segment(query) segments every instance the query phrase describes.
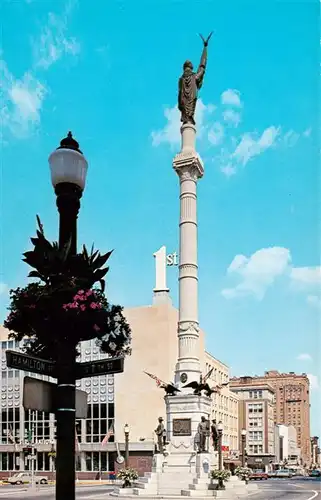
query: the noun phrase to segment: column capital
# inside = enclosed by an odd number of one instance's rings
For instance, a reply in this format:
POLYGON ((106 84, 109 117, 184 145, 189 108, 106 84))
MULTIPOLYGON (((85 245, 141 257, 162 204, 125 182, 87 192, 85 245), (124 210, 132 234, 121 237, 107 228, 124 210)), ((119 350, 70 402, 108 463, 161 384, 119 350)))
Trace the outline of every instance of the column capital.
POLYGON ((204 175, 204 168, 203 163, 198 153, 194 152, 188 152, 182 151, 175 156, 173 162, 173 167, 176 172, 179 176, 181 180, 192 180, 196 181, 204 175))

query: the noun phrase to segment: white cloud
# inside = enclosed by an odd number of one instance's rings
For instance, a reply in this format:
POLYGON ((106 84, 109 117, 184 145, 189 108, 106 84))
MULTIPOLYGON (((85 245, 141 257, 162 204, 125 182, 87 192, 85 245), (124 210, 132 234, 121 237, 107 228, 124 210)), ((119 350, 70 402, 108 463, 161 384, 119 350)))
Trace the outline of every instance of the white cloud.
POLYGON ((266 150, 271 147, 272 147, 277 137, 280 132, 280 129, 274 126, 271 126, 265 129, 259 138, 255 139, 253 135, 248 133, 243 135, 233 154, 232 155, 237 161, 243 165, 246 165, 248 161, 254 157, 259 155, 266 150))
POLYGON ((237 107, 242 107, 242 105, 240 97, 241 93, 238 90, 234 89, 226 89, 221 95, 221 100, 222 104, 227 105, 229 105, 237 107))
POLYGON ((227 109, 223 111, 223 118, 225 122, 234 126, 234 127, 238 127, 241 121, 241 114, 238 112, 232 109, 227 109))
POLYGON ((0 117, 1 126, 0 139, 2 145, 6 143, 6 134, 12 135, 19 138, 26 137, 36 129, 40 122, 42 109, 44 100, 49 91, 47 86, 37 74, 37 68, 47 69, 65 53, 71 54, 75 55, 79 50, 79 45, 74 38, 67 38, 66 35, 68 18, 75 4, 76 0, 69 0, 61 18, 49 12, 47 25, 43 27, 40 37, 36 40, 32 41, 35 63, 34 67, 26 71, 20 78, 11 73, 3 57, 3 53, 0 51, 0 92, 1 96, 0 117))
POLYGON ((224 135, 224 129, 223 125, 219 122, 215 122, 208 132, 208 139, 211 144, 215 146, 219 145, 223 141, 224 135))
POLYGON ((316 295, 308 295, 307 298, 307 303, 314 307, 318 309, 321 309, 321 297, 316 295))
POLYGON ((300 137, 300 134, 291 129, 292 130, 290 130, 284 134, 283 138, 283 142, 286 147, 293 147, 298 141, 300 137))
POLYGON ((311 127, 307 129, 303 132, 303 136, 305 137, 309 137, 311 135, 312 129, 311 127))
POLYGON ((0 111, 0 117, 2 126, 2 130, 7 129, 12 134, 17 137, 21 137, 25 136, 39 124, 42 105, 47 91, 46 87, 36 78, 30 72, 26 72, 20 80, 15 78, 8 68, 4 60, 0 60, 0 88, 2 96, 2 105, 0 111))
POLYGON ((310 382, 310 386, 311 390, 318 390, 320 386, 319 385, 319 381, 317 376, 312 374, 307 374, 307 376, 310 382))
POLYGON ((234 274, 239 275, 242 279, 241 283, 232 288, 224 289, 221 294, 226 298, 230 299, 243 296, 251 295, 260 300, 264 297, 267 288, 273 284, 277 277, 282 276, 290 264, 291 260, 290 250, 280 247, 272 247, 270 248, 264 248, 256 252, 249 257, 242 255, 236 255, 233 260, 228 269, 228 274, 234 274))
POLYGON ((297 360, 304 361, 310 361, 312 360, 312 356, 310 354, 306 353, 302 353, 297 356, 297 360))
POLYGON ((4 283, 0 282, 0 295, 3 295, 7 293, 8 291, 8 285, 4 283))
POLYGON ((48 22, 43 28, 40 37, 33 41, 33 53, 36 65, 41 67, 47 69, 65 54, 76 55, 80 52, 80 43, 73 37, 67 37, 68 19, 75 4, 75 2, 69 1, 66 6, 62 16, 57 16, 52 13, 48 13, 48 22))
POLYGON ((235 166, 234 167, 231 163, 227 163, 229 164, 223 165, 220 168, 220 169, 223 174, 228 178, 236 174, 237 170, 235 166))
POLYGON ((290 277, 293 285, 298 287, 303 288, 314 286, 321 286, 321 266, 316 266, 312 267, 293 267, 291 271, 290 277))
MULTIPOLYGON (((176 105, 172 108, 165 108, 164 115, 167 121, 167 122, 163 129, 156 131, 152 131, 151 135, 153 146, 158 146, 163 143, 169 143, 171 147, 175 146, 180 143, 181 139, 180 129, 181 125, 180 119, 181 115, 176 105)), ((195 114, 195 119, 199 136, 201 136, 206 128, 205 121, 205 114, 213 112, 215 108, 212 104, 205 105, 200 98, 197 102, 195 114)))
MULTIPOLYGON (((302 136, 310 134, 309 129, 299 134, 292 129, 283 132, 280 125, 271 125, 260 132, 249 131, 239 134, 235 134, 235 130, 239 127, 242 120, 242 114, 243 104, 241 100, 241 93, 235 89, 227 89, 221 95, 221 105, 217 108, 211 104, 205 105, 200 98, 197 102, 196 115, 197 131, 198 135, 207 141, 207 148, 217 148, 218 153, 212 158, 212 162, 227 178, 234 175, 251 160, 270 149, 282 146, 293 147, 302 136), (216 108, 215 121, 211 122, 211 113, 216 108)), ((179 112, 176 106, 172 108, 167 107, 164 112, 167 121, 163 129, 152 131, 151 135, 153 147, 168 143, 171 147, 179 145, 181 139, 180 130, 181 125, 179 112)))

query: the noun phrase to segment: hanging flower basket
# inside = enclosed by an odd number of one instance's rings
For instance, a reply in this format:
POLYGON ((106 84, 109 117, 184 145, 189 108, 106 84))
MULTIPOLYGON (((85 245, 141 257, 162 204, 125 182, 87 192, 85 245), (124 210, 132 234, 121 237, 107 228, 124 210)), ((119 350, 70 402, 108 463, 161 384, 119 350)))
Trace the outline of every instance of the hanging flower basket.
POLYGON ((127 467, 129 468, 124 468, 120 470, 117 474, 117 479, 119 479, 123 481, 123 483, 122 487, 125 488, 129 488, 132 486, 132 482, 137 480, 139 476, 138 477, 138 473, 135 469, 127 467))
POLYGON ((45 237, 42 225, 37 215, 39 229, 36 238, 31 238, 34 250, 24 253, 24 261, 34 269, 27 275, 37 281, 10 291, 11 302, 9 307, 10 313, 3 324, 10 332, 10 338, 19 341, 25 340, 24 348, 25 352, 57 362, 66 351, 79 355, 78 346, 79 342, 95 339, 102 352, 114 357, 130 354, 131 331, 119 305, 110 305, 104 293, 104 278, 109 268, 104 266, 112 252, 102 255, 92 248, 89 253, 84 245, 82 252, 76 255, 70 255, 71 239, 62 250, 55 241, 52 245, 45 237))

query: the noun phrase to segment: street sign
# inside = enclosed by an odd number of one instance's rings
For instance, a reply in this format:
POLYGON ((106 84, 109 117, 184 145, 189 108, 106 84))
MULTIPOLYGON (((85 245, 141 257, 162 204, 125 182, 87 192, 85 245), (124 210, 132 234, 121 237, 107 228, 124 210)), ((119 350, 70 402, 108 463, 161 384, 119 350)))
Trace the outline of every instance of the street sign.
MULTIPOLYGON (((23 406, 25 409, 42 411, 50 413, 55 413, 57 406, 57 386, 56 384, 29 377, 24 377, 23 398, 23 406)), ((79 390, 76 390, 76 419, 83 419, 87 418, 87 392, 79 390)))
POLYGON ((8 368, 11 368, 39 374, 54 377, 56 377, 55 368, 55 362, 42 359, 25 354, 10 350, 6 350, 6 356, 7 364, 8 368))
MULTIPOLYGON (((22 353, 10 350, 6 351, 7 366, 10 368, 36 373, 53 377, 53 378, 57 378, 57 368, 55 362, 35 357, 22 353)), ((76 372, 76 379, 109 374, 120 373, 124 371, 124 357, 114 357, 116 358, 111 358, 75 364, 76 372)))
POLYGON ((87 362, 83 363, 76 363, 76 378, 79 379, 83 378, 103 375, 107 374, 122 373, 124 370, 124 359, 122 356, 117 358, 109 358, 96 361, 87 362))

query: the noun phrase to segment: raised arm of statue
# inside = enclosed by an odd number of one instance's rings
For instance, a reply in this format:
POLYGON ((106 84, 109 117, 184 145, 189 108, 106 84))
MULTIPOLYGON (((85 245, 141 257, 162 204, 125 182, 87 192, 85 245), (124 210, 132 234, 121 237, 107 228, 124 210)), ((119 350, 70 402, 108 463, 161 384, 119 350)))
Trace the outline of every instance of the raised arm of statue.
POLYGON ((198 88, 201 88, 203 80, 205 73, 207 61, 207 48, 208 44, 213 32, 212 31, 206 40, 201 34, 200 36, 202 40, 204 45, 203 49, 199 66, 195 76, 196 76, 196 81, 198 88))

